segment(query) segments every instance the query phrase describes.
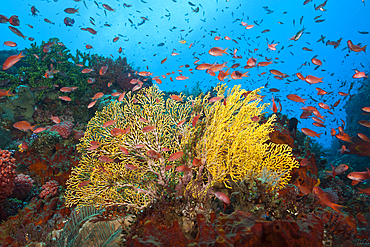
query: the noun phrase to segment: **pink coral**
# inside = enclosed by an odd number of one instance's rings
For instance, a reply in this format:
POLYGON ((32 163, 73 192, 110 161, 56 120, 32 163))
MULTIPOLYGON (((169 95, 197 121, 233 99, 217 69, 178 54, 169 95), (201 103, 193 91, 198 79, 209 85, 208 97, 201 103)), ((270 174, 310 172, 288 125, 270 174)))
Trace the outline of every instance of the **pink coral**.
POLYGON ((58 184, 58 182, 54 180, 50 180, 41 187, 42 191, 39 195, 39 196, 41 199, 48 198, 52 197, 58 194, 59 189, 58 184))
POLYGON ((27 175, 22 174, 18 174, 16 178, 15 179, 15 186, 11 196, 19 199, 22 200, 26 199, 27 195, 31 189, 33 185, 34 180, 27 175))
POLYGON ((15 171, 16 167, 15 163, 15 159, 11 156, 11 153, 7 150, 0 150, 0 202, 1 202, 8 196, 12 193, 15 184, 14 182, 16 174, 15 171))
POLYGON ((73 123, 69 121, 66 121, 59 124, 55 125, 52 126, 50 130, 55 131, 56 131, 65 139, 66 139, 72 134, 73 124, 73 123))

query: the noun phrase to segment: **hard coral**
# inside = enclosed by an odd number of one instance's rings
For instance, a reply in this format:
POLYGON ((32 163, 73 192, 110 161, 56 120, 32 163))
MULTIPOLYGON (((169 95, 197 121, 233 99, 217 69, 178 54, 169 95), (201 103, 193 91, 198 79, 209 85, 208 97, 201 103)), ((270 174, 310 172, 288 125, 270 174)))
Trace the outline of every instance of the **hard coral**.
POLYGON ((7 196, 11 195, 12 192, 15 184, 15 179, 16 175, 15 168, 16 170, 15 160, 11 155, 11 153, 7 150, 0 150, 0 202, 2 202, 7 196))
POLYGON ((43 185, 41 189, 42 189, 41 194, 40 192, 39 196, 41 199, 53 197, 57 195, 59 191, 58 182, 54 180, 50 180, 52 181, 49 181, 45 184, 43 185))
POLYGON ((21 200, 27 199, 26 198, 31 189, 33 185, 33 180, 30 176, 23 174, 18 174, 16 178, 15 179, 15 186, 12 193, 11 197, 14 197, 21 200))
POLYGON ((52 131, 57 131, 61 137, 62 136, 65 140, 66 139, 72 134, 73 127, 73 123, 69 121, 66 121, 59 124, 54 125, 49 129, 52 131))

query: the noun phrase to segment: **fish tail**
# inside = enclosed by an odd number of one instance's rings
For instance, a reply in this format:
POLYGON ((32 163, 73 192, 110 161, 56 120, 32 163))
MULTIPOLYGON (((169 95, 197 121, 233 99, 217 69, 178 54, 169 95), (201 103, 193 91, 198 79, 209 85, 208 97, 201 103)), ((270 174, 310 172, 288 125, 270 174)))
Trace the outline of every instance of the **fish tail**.
POLYGON ((31 128, 30 128, 33 133, 34 131, 37 127, 37 125, 33 125, 35 126, 31 126, 31 128))
POLYGON ((332 202, 329 206, 336 211, 336 212, 341 213, 341 209, 345 207, 347 206, 345 206, 333 203, 332 202))
POLYGON ((368 45, 366 45, 360 49, 366 53, 366 46, 368 45))
POLYGON ((13 96, 15 95, 10 92, 11 90, 10 88, 7 92, 6 90, 6 95, 9 96, 13 96))

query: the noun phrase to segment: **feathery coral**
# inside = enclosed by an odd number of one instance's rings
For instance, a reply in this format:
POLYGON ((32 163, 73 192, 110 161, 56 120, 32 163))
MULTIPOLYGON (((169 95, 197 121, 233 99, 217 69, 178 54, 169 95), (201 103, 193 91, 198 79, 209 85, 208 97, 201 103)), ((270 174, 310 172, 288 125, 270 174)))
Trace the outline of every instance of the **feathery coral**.
MULTIPOLYGON (((295 167, 299 166, 298 162, 292 157, 291 148, 287 145, 279 145, 272 143, 266 143, 269 139, 269 135, 273 130, 272 125, 277 116, 273 115, 264 123, 259 123, 253 120, 254 116, 260 117, 261 113, 267 106, 267 104, 259 105, 262 100, 258 89, 251 92, 240 90, 240 86, 235 86, 233 89, 228 91, 225 104, 219 101, 213 105, 210 114, 206 115, 206 130, 202 139, 197 146, 198 156, 204 160, 205 166, 212 177, 212 185, 216 182, 222 182, 226 187, 231 188, 227 181, 239 181, 247 177, 255 176, 261 173, 266 166, 267 171, 273 171, 278 182, 271 185, 272 189, 276 187, 280 188, 285 186, 290 178, 290 171, 295 167)), ((220 91, 225 91, 225 86, 221 85, 215 90, 220 91)))
POLYGON ((169 98, 166 103, 161 92, 156 86, 140 90, 137 94, 128 93, 122 102, 113 102, 95 115, 88 124, 86 132, 77 149, 82 155, 79 166, 73 169, 71 176, 67 183, 66 204, 70 206, 77 204, 78 206, 85 205, 108 206, 113 204, 126 206, 136 209, 140 209, 156 198, 168 188, 171 181, 177 181, 180 176, 178 172, 174 173, 174 168, 166 169, 165 160, 173 153, 180 151, 180 141, 177 137, 182 134, 184 127, 176 124, 187 117, 191 111, 190 102, 180 103, 169 98), (103 124, 111 120, 117 120, 111 125, 105 128, 103 124), (92 142, 98 142, 98 148, 91 148, 92 142), (150 153, 159 155, 156 159, 150 153), (145 127, 150 127, 151 131, 146 131, 145 127))

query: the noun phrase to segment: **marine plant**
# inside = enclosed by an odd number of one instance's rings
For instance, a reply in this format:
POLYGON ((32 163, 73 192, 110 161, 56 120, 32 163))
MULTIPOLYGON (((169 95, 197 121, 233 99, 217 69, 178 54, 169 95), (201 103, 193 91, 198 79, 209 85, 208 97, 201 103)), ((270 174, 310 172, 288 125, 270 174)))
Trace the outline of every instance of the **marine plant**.
POLYGON ((268 182, 270 177, 274 178, 268 189, 282 188, 289 182, 291 169, 298 166, 298 162, 291 156, 291 148, 287 145, 268 143, 269 137, 275 117, 273 116, 264 123, 257 121, 267 104, 260 105, 261 97, 258 90, 248 92, 236 86, 226 93, 226 85, 220 85, 215 88, 216 96, 210 99, 210 93, 193 98, 189 97, 185 99, 182 95, 173 95, 165 101, 162 92, 155 86, 141 90, 137 93, 128 92, 122 102, 113 102, 95 115, 88 124, 85 134, 77 148, 82 155, 79 165, 73 168, 70 178, 67 182, 66 205, 79 207, 87 205, 104 206, 119 205, 138 210, 144 209, 148 204, 164 197, 172 199, 176 196, 186 196, 190 201, 199 200, 204 202, 211 193, 216 193, 212 187, 219 183, 230 189, 230 181, 239 181, 248 177, 261 179, 268 182), (267 176, 256 176, 263 173, 267 176))

